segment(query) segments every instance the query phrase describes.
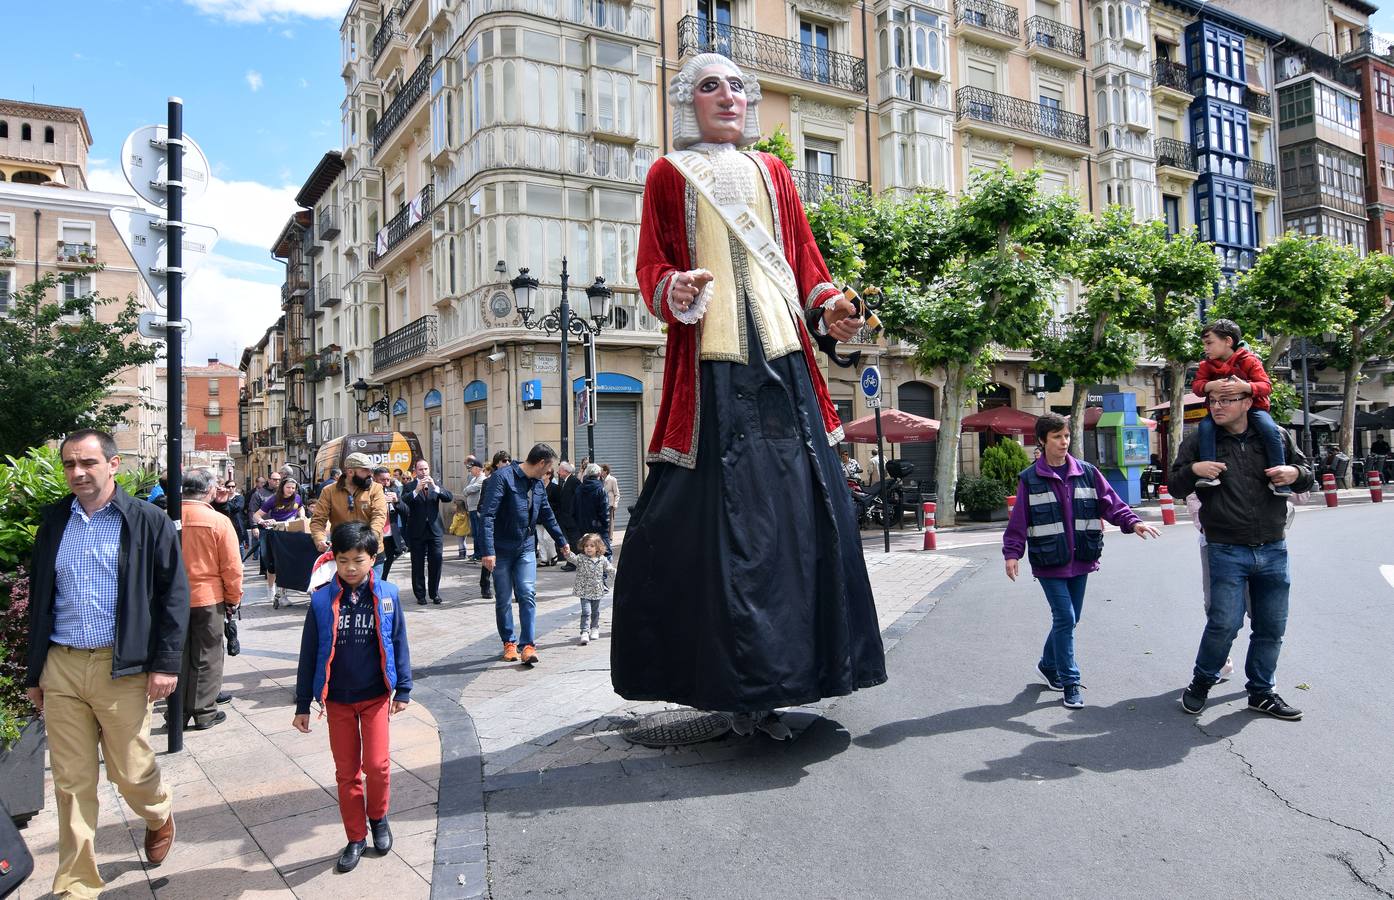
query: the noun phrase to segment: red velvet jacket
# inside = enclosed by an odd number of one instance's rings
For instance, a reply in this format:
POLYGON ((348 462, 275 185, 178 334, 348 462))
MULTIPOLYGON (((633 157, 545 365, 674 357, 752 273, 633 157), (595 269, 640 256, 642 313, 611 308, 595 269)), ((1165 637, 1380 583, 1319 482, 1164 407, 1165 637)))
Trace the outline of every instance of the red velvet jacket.
MULTIPOLYGON (((677 168, 662 158, 650 168, 645 185, 643 214, 636 266, 640 289, 651 311, 667 324, 667 346, 662 399, 648 454, 649 462, 664 461, 690 468, 695 467, 700 417, 700 323, 685 324, 674 319, 668 296, 672 275, 702 267, 702 260, 694 260, 696 211, 697 195, 677 168)), ((796 276, 804 310, 817 307, 838 293, 813 237, 790 172, 779 158, 763 153, 751 153, 762 168, 770 195, 774 198, 775 236, 796 276)), ((840 439, 842 428, 817 362, 806 326, 800 317, 797 328, 830 443, 840 439)))
POLYGON ((1252 393, 1252 409, 1270 410, 1269 398, 1272 392, 1271 381, 1258 356, 1245 347, 1239 347, 1227 361, 1212 360, 1208 357, 1202 360, 1192 386, 1192 392, 1201 397, 1206 397, 1205 385, 1208 381, 1225 379, 1233 375, 1248 382, 1252 393))

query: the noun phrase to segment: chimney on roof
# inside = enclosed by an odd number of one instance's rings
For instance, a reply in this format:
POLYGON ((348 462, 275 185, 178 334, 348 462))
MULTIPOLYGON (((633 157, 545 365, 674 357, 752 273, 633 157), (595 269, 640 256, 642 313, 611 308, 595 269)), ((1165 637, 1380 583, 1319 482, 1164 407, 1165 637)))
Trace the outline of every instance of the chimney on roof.
POLYGON ((208 366, 214 366, 219 365, 219 360, 216 356, 208 359, 208 366))

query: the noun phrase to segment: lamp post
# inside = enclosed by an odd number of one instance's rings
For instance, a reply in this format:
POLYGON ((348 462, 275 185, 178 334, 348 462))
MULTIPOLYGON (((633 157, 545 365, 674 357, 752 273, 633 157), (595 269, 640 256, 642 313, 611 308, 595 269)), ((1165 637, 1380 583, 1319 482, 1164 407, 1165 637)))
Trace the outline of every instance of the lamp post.
POLYGON ((361 376, 352 386, 357 408, 362 413, 376 411, 382 416, 390 416, 390 407, 384 390, 384 396, 370 402, 367 397, 370 389, 383 387, 379 385, 371 385, 361 376))
MULTIPOLYGON (((540 281, 531 276, 528 267, 520 268, 518 276, 511 280, 516 307, 525 328, 542 331, 548 335, 560 333, 560 377, 562 386, 560 408, 560 453, 563 460, 569 459, 569 433, 571 396, 569 377, 569 337, 572 333, 583 339, 587 347, 587 390, 593 392, 592 360, 594 339, 609 322, 612 292, 605 284, 604 277, 597 277, 595 283, 586 289, 587 305, 586 316, 577 316, 572 313, 569 303, 569 275, 566 257, 561 260, 561 297, 559 309, 533 321, 540 281)), ((593 457, 593 429, 594 413, 592 408, 588 444, 593 457)))

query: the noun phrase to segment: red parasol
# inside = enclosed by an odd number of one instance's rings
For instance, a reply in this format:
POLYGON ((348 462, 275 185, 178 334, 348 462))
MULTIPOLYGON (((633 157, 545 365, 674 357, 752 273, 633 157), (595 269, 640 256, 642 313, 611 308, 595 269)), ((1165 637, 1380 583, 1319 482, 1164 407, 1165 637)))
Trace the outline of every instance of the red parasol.
MULTIPOLYGON (((881 424, 884 440, 889 443, 896 444, 936 441, 940 422, 892 408, 881 412, 881 424)), ((873 444, 877 442, 875 417, 874 413, 844 425, 844 438, 849 442, 873 444)))
POLYGON ((964 417, 961 428, 963 432, 990 432, 1002 435, 1034 435, 1034 427, 1037 416, 1007 406, 1000 406, 982 410, 964 417))

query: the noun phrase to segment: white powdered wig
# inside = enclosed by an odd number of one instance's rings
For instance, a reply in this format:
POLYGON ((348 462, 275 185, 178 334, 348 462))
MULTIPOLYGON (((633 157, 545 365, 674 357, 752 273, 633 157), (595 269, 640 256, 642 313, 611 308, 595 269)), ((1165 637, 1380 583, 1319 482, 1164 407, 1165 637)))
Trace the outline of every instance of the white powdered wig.
POLYGON ((761 100, 761 90, 758 80, 753 76, 743 72, 735 63, 725 56, 717 53, 703 53, 693 57, 680 69, 670 82, 668 97, 672 107, 673 146, 677 149, 686 149, 703 141, 696 118, 693 102, 698 75, 706 68, 717 64, 741 77, 747 101, 746 113, 741 140, 743 147, 761 139, 757 108, 761 100))

